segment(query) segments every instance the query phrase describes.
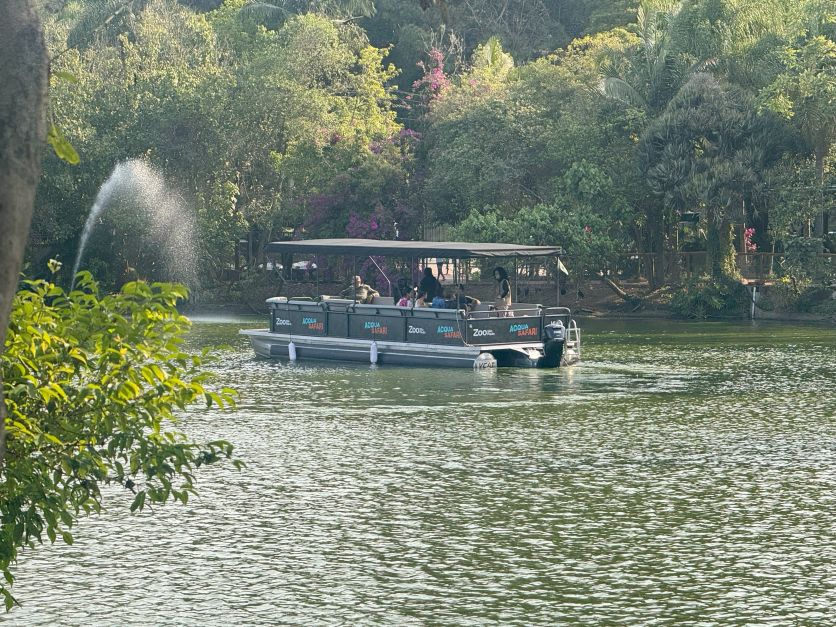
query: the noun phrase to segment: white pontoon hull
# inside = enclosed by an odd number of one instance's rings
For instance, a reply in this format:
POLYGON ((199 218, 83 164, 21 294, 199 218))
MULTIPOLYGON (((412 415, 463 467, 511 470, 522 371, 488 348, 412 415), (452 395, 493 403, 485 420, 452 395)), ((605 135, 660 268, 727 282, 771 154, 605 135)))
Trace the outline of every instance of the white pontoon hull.
MULTIPOLYGON (((537 367, 544 355, 543 342, 533 342, 529 344, 502 344, 487 346, 450 346, 344 338, 319 337, 285 334, 262 330, 242 330, 241 333, 249 338, 255 352, 259 357, 291 359, 290 343, 294 346, 292 358, 300 360, 314 359, 409 366, 484 368, 505 364, 520 367, 537 367)), ((567 365, 578 361, 577 353, 569 346, 560 359, 561 365, 567 365)))

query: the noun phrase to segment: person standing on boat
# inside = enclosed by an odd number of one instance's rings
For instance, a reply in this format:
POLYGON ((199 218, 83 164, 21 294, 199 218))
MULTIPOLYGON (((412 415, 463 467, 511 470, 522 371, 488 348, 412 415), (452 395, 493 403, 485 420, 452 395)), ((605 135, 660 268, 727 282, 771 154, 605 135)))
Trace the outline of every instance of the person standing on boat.
POLYGON ((493 272, 496 283, 496 287, 495 296, 496 296, 495 305, 499 317, 509 317, 512 302, 510 281, 506 270, 502 267, 496 267, 493 272))
POLYGON ((439 282, 433 274, 431 267, 424 267, 424 274, 418 286, 418 290, 419 296, 423 296, 425 300, 431 301, 438 294, 442 294, 442 288, 439 282))
POLYGON ((361 276, 355 276, 353 279, 353 285, 347 288, 341 292, 341 296, 349 297, 353 297, 356 302, 364 304, 367 304, 371 302, 375 296, 379 296, 379 293, 368 285, 363 282, 361 276))

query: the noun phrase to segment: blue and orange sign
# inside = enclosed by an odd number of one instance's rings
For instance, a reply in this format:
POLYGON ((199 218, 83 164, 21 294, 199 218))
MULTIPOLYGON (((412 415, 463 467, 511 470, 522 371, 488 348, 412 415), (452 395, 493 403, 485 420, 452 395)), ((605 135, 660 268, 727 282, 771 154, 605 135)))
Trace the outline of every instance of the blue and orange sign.
POLYGON ((306 328, 310 330, 319 331, 324 331, 324 322, 316 317, 302 317, 302 325, 306 328))
POLYGON ((372 335, 376 335, 387 336, 389 332, 388 326, 383 325, 378 321, 366 321, 364 324, 364 329, 369 330, 372 335))
POLYGON ((538 334, 538 326, 532 326, 527 323, 517 323, 515 324, 511 324, 509 328, 509 332, 516 335, 516 337, 536 337, 538 334))
POLYGON ((437 334, 442 337, 449 339, 454 339, 461 338, 461 332, 454 327, 449 325, 439 325, 437 328, 437 334))

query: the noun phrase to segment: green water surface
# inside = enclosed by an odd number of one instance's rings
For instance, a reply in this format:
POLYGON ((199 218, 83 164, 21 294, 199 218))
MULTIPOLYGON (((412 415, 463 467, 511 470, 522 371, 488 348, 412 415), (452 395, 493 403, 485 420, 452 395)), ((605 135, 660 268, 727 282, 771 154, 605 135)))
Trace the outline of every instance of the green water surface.
POLYGON ((237 332, 241 322, 197 322, 190 340, 194 345, 229 343, 215 368, 224 383, 241 391, 240 409, 232 415, 195 409, 184 416, 183 428, 195 439, 229 438, 249 467, 240 473, 227 466, 200 470, 199 500, 129 516, 130 493, 109 492, 105 514, 80 523, 75 546, 40 546, 20 562, 15 592, 24 606, 3 619, 10 624, 158 625, 383 624, 517 625, 836 624, 836 328, 795 325, 592 321, 584 324, 583 365, 563 370, 433 370, 256 360, 237 332))

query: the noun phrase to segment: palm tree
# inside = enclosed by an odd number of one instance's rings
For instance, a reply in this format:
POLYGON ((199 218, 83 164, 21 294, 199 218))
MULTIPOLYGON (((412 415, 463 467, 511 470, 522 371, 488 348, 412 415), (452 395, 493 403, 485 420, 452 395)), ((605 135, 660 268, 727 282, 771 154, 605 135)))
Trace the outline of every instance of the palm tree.
MULTIPOLYGON (((637 21, 634 28, 640 43, 626 59, 626 71, 621 76, 611 73, 602 77, 599 88, 603 95, 626 108, 637 109, 645 123, 655 118, 677 92, 687 71, 687 67, 680 55, 677 37, 676 19, 682 7, 682 2, 670 3, 659 9, 648 0, 644 0, 637 11, 637 21)), ((650 282, 653 287, 657 287, 665 281, 665 247, 670 219, 665 206, 659 199, 649 195, 644 208, 650 249, 657 259, 650 269, 650 282)), ((604 67, 604 72, 612 72, 614 67, 624 67, 619 62, 604 67)), ((640 133, 644 129, 638 128, 635 132, 640 133)))
MULTIPOLYGON (((638 8, 634 30, 640 41, 640 45, 628 59, 628 71, 622 76, 615 75, 603 76, 600 87, 601 92, 609 98, 645 112, 651 117, 662 109, 677 91, 686 69, 680 56, 677 38, 676 19, 682 7, 681 1, 663 10, 655 9, 649 1, 645 0, 638 8)), ((604 67, 605 72, 610 68, 604 67)))
POLYGON ((726 279, 736 275, 735 254, 732 244, 731 229, 732 219, 742 211, 743 201, 760 182, 761 174, 779 151, 773 149, 776 133, 770 132, 768 119, 757 115, 752 98, 743 93, 725 88, 712 76, 706 73, 697 73, 685 84, 659 117, 650 124, 639 145, 641 165, 655 194, 661 198, 666 206, 674 210, 697 208, 703 213, 707 226, 707 270, 713 279, 726 279))

